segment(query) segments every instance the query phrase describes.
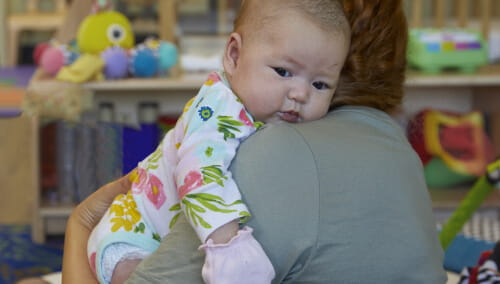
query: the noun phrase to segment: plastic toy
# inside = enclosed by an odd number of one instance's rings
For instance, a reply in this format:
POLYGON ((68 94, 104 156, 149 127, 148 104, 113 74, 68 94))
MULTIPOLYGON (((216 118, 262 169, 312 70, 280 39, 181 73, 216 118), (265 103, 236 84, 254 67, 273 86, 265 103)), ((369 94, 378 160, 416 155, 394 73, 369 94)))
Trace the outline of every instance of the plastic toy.
POLYGON ((487 172, 477 180, 475 184, 443 227, 440 234, 440 240, 443 250, 447 248, 462 228, 464 224, 468 221, 474 212, 494 189, 500 187, 500 159, 494 162, 487 167, 487 172))
POLYGON ((438 29, 424 28, 422 29, 411 29, 409 35, 408 52, 407 56, 409 64, 427 73, 437 73, 447 68, 453 68, 467 73, 474 72, 478 67, 487 63, 488 59, 488 55, 487 44, 480 33, 471 30, 457 29, 438 29))

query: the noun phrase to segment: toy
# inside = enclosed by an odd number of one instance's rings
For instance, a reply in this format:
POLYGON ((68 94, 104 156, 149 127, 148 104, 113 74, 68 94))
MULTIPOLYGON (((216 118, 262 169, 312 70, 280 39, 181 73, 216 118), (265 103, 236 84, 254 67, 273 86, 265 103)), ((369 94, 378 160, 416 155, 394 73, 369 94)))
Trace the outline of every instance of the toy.
POLYGON ((58 80, 76 83, 81 83, 91 80, 98 80, 102 78, 111 79, 118 79, 127 77, 129 73, 134 76, 143 78, 166 74, 171 67, 176 64, 178 57, 176 46, 171 43, 153 39, 149 39, 135 47, 134 37, 129 20, 119 12, 109 10, 111 1, 98 0, 93 8, 94 14, 87 16, 82 22, 78 30, 76 41, 68 45, 59 45, 52 42, 48 48, 41 45, 37 52, 40 62, 39 66, 51 75, 55 75, 58 80))
POLYGON ((467 221, 491 192, 496 188, 500 188, 500 159, 488 165, 486 174, 480 177, 443 227, 439 236, 442 247, 446 249, 467 221))
POLYGON ((165 72, 175 65, 177 63, 178 55, 177 49, 174 44, 171 43, 166 41, 161 41, 159 47, 158 51, 159 63, 159 67, 160 71, 165 72))
POLYGON ((105 64, 104 70, 104 74, 107 79, 117 79, 126 77, 128 73, 128 57, 127 53, 123 48, 117 47, 110 47, 101 54, 101 58, 104 60, 105 64))
POLYGON ((40 64, 41 56, 47 49, 50 45, 49 42, 42 42, 44 43, 37 44, 35 47, 33 54, 33 58, 35 65, 39 65, 40 64))
POLYGON ((119 46, 126 49, 132 48, 135 41, 130 22, 123 14, 115 11, 103 11, 86 17, 79 27, 77 35, 77 42, 81 52, 84 53, 89 53, 98 54, 107 48, 113 46, 119 46))
POLYGON ((61 47, 57 46, 50 46, 45 49, 43 53, 40 57, 40 65, 43 70, 49 74, 54 75, 58 73, 61 68, 65 65, 65 61, 64 52, 61 47))
POLYGON ((437 73, 446 68, 454 68, 466 73, 474 72, 478 67, 487 63, 488 55, 487 44, 480 33, 471 30, 457 29, 435 29, 427 28, 417 29, 410 29, 407 58, 410 65, 419 69, 427 73, 437 73))
POLYGON ((139 77, 153 77, 157 73, 158 69, 158 61, 156 56, 153 50, 143 45, 137 48, 132 50, 130 55, 129 64, 129 70, 134 76, 139 77))
POLYGON ((427 109, 418 113, 408 124, 408 139, 422 161, 428 186, 435 188, 454 186, 467 181, 473 181, 483 174, 487 166, 494 158, 492 143, 484 132, 484 123, 482 114, 478 112, 472 112, 465 114, 460 114, 435 110, 427 109))

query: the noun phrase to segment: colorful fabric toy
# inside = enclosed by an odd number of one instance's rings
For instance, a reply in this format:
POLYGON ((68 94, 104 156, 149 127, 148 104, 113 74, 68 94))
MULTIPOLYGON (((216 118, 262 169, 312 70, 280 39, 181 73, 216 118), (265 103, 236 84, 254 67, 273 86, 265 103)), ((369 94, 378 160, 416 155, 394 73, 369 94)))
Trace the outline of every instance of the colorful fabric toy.
POLYGON ((462 270, 460 279, 458 283, 461 284, 470 284, 474 283, 481 284, 489 284, 500 283, 500 243, 496 243, 496 244, 493 250, 484 251, 481 255, 478 262, 476 266, 472 267, 466 267, 462 270))
POLYGON ((48 46, 42 43, 33 56, 40 62, 39 66, 47 73, 62 81, 81 83, 93 80, 112 79, 124 78, 130 75, 138 77, 153 77, 157 75, 164 75, 178 60, 177 48, 169 42, 149 39, 135 47, 135 40, 130 21, 122 14, 111 10, 110 0, 97 0, 93 8, 93 13, 84 19, 79 27, 75 44, 67 46, 53 43, 48 46))
POLYGON ((465 114, 460 114, 435 110, 427 109, 420 112, 408 123, 408 138, 411 144, 423 162, 427 182, 429 187, 450 187, 468 181, 472 181, 484 174, 487 165, 494 160, 493 147, 484 130, 484 120, 482 114, 476 111, 465 114))

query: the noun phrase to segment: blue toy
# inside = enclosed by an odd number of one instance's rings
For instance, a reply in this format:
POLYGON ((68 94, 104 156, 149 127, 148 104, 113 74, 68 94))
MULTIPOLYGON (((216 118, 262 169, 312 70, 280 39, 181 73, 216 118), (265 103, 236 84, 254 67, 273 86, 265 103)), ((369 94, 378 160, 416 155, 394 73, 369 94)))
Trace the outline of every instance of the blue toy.
POLYGON ((177 49, 175 45, 169 42, 165 41, 161 41, 158 49, 159 63, 159 68, 161 72, 165 72, 175 65, 177 62, 178 58, 178 54, 177 49))
POLYGON ((132 50, 130 55, 129 64, 129 71, 136 77, 141 77, 143 78, 152 77, 156 75, 158 71, 159 62, 153 50, 145 46, 140 46, 137 48, 132 50))

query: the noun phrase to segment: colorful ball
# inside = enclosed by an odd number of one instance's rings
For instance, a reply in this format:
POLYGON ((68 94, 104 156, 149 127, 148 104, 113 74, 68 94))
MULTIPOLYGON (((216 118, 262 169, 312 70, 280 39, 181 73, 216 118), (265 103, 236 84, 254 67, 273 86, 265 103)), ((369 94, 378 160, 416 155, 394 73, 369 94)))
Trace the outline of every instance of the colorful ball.
POLYGON ((174 66, 177 62, 178 58, 178 53, 177 49, 175 45, 171 43, 166 41, 162 41, 160 44, 158 52, 159 60, 159 66, 160 70, 165 71, 169 69, 174 66))
POLYGON ((151 77, 155 76, 158 71, 158 58, 155 56, 154 51, 148 48, 141 46, 131 52, 130 63, 130 72, 135 76, 144 78, 151 77))
POLYGON ((48 47, 42 55, 40 59, 40 67, 46 72, 52 75, 56 75, 65 63, 65 58, 63 50, 60 47, 54 46, 50 47, 48 47))
POLYGON ((102 52, 101 56, 105 63, 104 74, 107 79, 117 79, 126 77, 128 72, 128 57, 127 52, 123 49, 119 47, 111 47, 102 52))

